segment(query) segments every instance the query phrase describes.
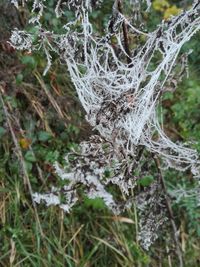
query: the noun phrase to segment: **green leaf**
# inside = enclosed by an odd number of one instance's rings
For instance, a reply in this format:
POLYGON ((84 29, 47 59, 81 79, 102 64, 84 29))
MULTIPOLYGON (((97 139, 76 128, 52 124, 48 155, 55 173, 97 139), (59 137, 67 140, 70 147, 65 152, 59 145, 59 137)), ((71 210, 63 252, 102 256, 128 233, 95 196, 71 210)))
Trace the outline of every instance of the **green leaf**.
POLYGON ((18 85, 22 83, 23 79, 23 76, 20 72, 16 77, 16 84, 18 85))
POLYGON ((142 178, 138 180, 137 184, 140 185, 144 186, 144 187, 148 186, 154 181, 154 177, 149 175, 150 176, 145 176, 142 178))
POLYGON ((49 133, 45 131, 41 131, 38 133, 38 137, 39 141, 41 141, 45 142, 52 138, 52 135, 49 133))
POLYGON ((21 59, 23 65, 24 64, 31 68, 35 68, 37 64, 33 56, 31 56, 25 55, 27 56, 23 56, 21 59))
POLYGON ((105 178, 109 178, 111 175, 111 173, 109 169, 106 169, 104 172, 104 174, 105 178))
POLYGON ((84 203, 86 207, 93 207, 95 209, 101 209, 105 208, 105 204, 102 198, 88 199, 90 198, 85 197, 85 199, 84 203))
POLYGON ((163 100, 173 100, 174 98, 174 94, 171 92, 165 92, 163 95, 163 100))
POLYGON ((25 157, 26 161, 31 162, 36 162, 36 159, 33 153, 31 152, 33 151, 27 151, 25 155, 25 157))
POLYGON ((6 130, 2 127, 0 127, 0 139, 6 132, 6 130))
POLYGON ((45 160, 48 162, 54 163, 57 159, 58 161, 59 153, 59 152, 55 150, 56 151, 48 151, 45 156, 45 160))
POLYGON ((32 163, 27 161, 25 161, 26 169, 29 173, 32 169, 32 163))

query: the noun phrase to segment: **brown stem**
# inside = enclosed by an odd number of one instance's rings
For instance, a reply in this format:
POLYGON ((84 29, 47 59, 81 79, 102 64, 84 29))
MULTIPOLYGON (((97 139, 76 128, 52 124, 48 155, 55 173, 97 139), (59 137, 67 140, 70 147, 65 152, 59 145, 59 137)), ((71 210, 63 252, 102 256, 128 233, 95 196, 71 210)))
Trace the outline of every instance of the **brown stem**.
POLYGON ((171 201, 168 195, 166 186, 164 178, 162 174, 161 168, 160 166, 160 162, 158 158, 154 155, 154 159, 156 167, 158 171, 159 176, 159 180, 161 184, 164 194, 167 208, 169 215, 169 216, 173 231, 173 237, 175 242, 176 248, 176 253, 179 259, 179 266, 182 267, 184 266, 183 263, 182 253, 181 248, 179 242, 178 236, 178 232, 174 219, 173 211, 171 205, 171 201))
MULTIPOLYGON (((124 44, 124 48, 127 54, 127 60, 128 64, 131 64, 132 60, 131 62, 131 55, 129 47, 129 43, 128 32, 127 25, 125 21, 123 21, 122 28, 123 28, 124 44)), ((120 0, 118 0, 118 9, 121 14, 123 14, 122 1, 120 0)))
POLYGON ((0 85, 0 101, 2 105, 3 110, 6 120, 7 124, 11 134, 16 151, 17 156, 21 165, 21 166, 24 176, 23 175, 24 180, 24 184, 25 188, 28 188, 30 195, 34 211, 34 213, 36 220, 38 224, 39 230, 41 234, 42 238, 44 238, 44 234, 42 229, 39 217, 37 210, 36 204, 33 199, 33 192, 31 184, 29 178, 28 172, 27 172, 24 158, 19 144, 12 125, 11 118, 9 117, 11 117, 6 104, 4 101, 3 96, 4 90, 0 85))

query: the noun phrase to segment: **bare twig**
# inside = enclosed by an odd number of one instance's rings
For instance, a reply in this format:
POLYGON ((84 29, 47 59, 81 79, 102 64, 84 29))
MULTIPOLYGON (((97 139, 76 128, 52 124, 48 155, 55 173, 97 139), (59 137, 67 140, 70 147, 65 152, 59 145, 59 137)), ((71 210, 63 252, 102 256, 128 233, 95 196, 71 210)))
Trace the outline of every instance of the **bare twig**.
MULTIPOLYGON (((54 98, 50 92, 47 88, 43 80, 40 75, 36 70, 34 73, 34 75, 38 81, 41 87, 44 91, 53 107, 56 111, 61 119, 65 119, 70 120, 69 116, 64 112, 61 109, 59 105, 54 98)), ((66 122, 65 125, 66 126, 67 126, 66 122)))
MULTIPOLYGON (((127 60, 128 64, 131 64, 132 60, 131 59, 131 54, 129 46, 129 42, 128 33, 127 25, 125 21, 123 21, 122 28, 123 28, 124 44, 124 48, 128 56, 127 55, 127 60)), ((121 14, 123 14, 122 1, 120 0, 118 0, 118 9, 121 14)))

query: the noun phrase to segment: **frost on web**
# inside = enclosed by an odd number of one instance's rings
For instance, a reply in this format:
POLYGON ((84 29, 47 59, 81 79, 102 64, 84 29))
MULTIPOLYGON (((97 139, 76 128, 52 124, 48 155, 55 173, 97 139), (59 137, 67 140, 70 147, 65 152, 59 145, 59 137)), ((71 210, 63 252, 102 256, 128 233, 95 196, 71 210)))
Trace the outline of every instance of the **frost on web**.
POLYGON ((32 35, 31 35, 24 31, 20 31, 16 29, 17 30, 13 30, 12 33, 10 40, 12 46, 19 50, 31 50, 32 48, 33 39, 32 35))
MULTIPOLYGON (((53 188, 49 194, 34 194, 35 202, 45 201, 47 205, 53 204, 58 205, 68 212, 78 202, 78 187, 82 186, 86 195, 90 198, 101 197, 109 208, 117 214, 131 205, 131 196, 130 191, 136 187, 137 183, 145 172, 151 169, 143 166, 148 165, 150 155, 158 155, 162 160, 162 169, 173 168, 182 171, 190 169, 195 177, 200 177, 199 157, 196 150, 191 149, 188 145, 172 142, 166 135, 160 122, 162 115, 158 111, 159 102, 175 74, 175 64, 179 64, 180 59, 179 54, 182 47, 200 28, 200 1, 195 1, 191 9, 183 12, 179 15, 161 23, 156 30, 146 33, 141 28, 134 25, 119 11, 119 0, 113 1, 112 15, 105 31, 105 35, 101 36, 94 30, 94 26, 90 20, 90 12, 95 8, 101 8, 101 1, 85 0, 69 1, 55 1, 55 12, 57 17, 64 15, 64 10, 68 9, 74 12, 74 20, 64 24, 65 34, 59 35, 42 28, 41 18, 45 8, 45 1, 34 1, 33 10, 36 14, 29 22, 37 25, 38 33, 37 45, 33 44, 29 34, 21 31, 14 31, 11 37, 11 41, 16 48, 23 49, 44 50, 48 62, 45 74, 51 65, 51 53, 57 53, 66 64, 80 101, 85 110, 87 120, 101 136, 92 136, 90 140, 80 143, 80 153, 70 153, 66 158, 66 167, 62 168, 56 165, 56 171, 60 178, 69 182, 63 189, 61 197, 58 188, 53 188), (128 45, 126 31, 131 35, 142 40, 132 50, 128 45), (126 198, 115 200, 109 189, 110 185, 118 188, 126 198), (134 170, 139 170, 141 175, 135 175, 134 170), (147 151, 146 155, 140 155, 143 150, 147 151), (65 203, 61 202, 64 197, 65 203)), ((157 229, 164 223, 166 217, 162 209, 163 197, 160 193, 160 184, 154 183, 149 189, 150 199, 141 207, 139 200, 146 196, 139 194, 136 198, 141 215, 140 225, 141 230, 139 239, 146 249, 156 238, 157 229), (151 213, 148 213, 148 206, 151 206, 151 213)), ((139 1, 130 1, 134 5, 139 1)), ((150 1, 147 1, 148 7, 150 7, 150 1)), ((178 79, 182 77, 181 72, 178 79)))
POLYGON ((49 193, 44 194, 34 193, 33 198, 36 203, 45 202, 47 206, 52 205, 58 205, 66 212, 70 212, 71 209, 83 195, 79 190, 80 186, 84 195, 91 199, 97 198, 101 198, 109 209, 116 215, 131 207, 133 200, 135 200, 140 216, 139 224, 140 228, 138 239, 144 249, 148 250, 151 244, 157 239, 160 228, 167 219, 165 200, 161 185, 155 180, 150 186, 145 188, 142 192, 138 193, 135 198, 131 195, 131 191, 136 188, 141 178, 148 174, 152 166, 149 166, 149 160, 145 161, 144 157, 140 159, 140 164, 133 160, 133 157, 124 157, 123 151, 116 151, 112 143, 108 142, 99 136, 95 135, 90 137, 89 141, 83 141, 80 145, 80 151, 73 151, 66 156, 65 161, 65 167, 61 167, 58 163, 55 164, 56 174, 67 184, 60 189, 53 187, 49 193), (110 185, 121 191, 122 197, 115 198, 109 190, 110 185), (137 166, 140 174, 134 174, 137 166))
POLYGON ((180 144, 173 143, 165 134, 159 122, 159 116, 157 110, 159 100, 165 89, 165 84, 171 73, 181 48, 200 28, 199 7, 199 3, 195 3, 190 10, 183 13, 167 22, 163 22, 154 32, 146 34, 137 29, 129 23, 123 15, 117 11, 116 6, 113 7, 114 16, 113 14, 112 28, 110 27, 106 36, 102 38, 95 37, 87 12, 82 14, 82 32, 76 33, 70 32, 56 41, 63 59, 65 59, 73 82, 75 86, 81 102, 87 114, 87 121, 105 138, 110 141, 114 140, 116 147, 124 149, 126 155, 134 154, 136 149, 139 145, 143 146, 153 153, 157 154, 163 158, 166 168, 171 167, 180 170, 185 170, 189 168, 196 170, 199 163, 198 156, 196 151, 180 144), (120 27, 124 22, 128 25, 130 32, 134 34, 143 35, 146 40, 145 44, 134 49, 130 55, 125 51, 123 37, 120 27), (158 53, 161 58, 157 66, 151 69, 151 64, 158 53), (111 38, 116 38, 117 44, 112 44, 111 38))
POLYGON ((152 243, 158 238, 159 232, 159 231, 162 226, 167 220, 165 199, 161 185, 157 182, 153 182, 149 187, 145 189, 145 191, 139 194, 136 198, 136 205, 140 212, 140 219, 139 223, 140 229, 138 240, 144 249, 148 250, 152 243))
MULTIPOLYGON (((119 186, 122 193, 128 196, 130 192, 136 185, 137 176, 134 178, 132 174, 131 163, 131 159, 128 161, 124 159, 123 153, 117 153, 111 143, 107 142, 100 137, 95 135, 96 136, 91 136, 89 141, 85 141, 80 144, 80 152, 72 152, 67 155, 65 159, 66 160, 66 164, 65 168, 61 168, 56 162, 55 166, 56 172, 61 179, 69 183, 66 187, 62 188, 62 192, 67 194, 65 204, 69 202, 67 210, 70 210, 71 206, 75 205, 78 199, 78 194, 77 190, 81 185, 84 190, 84 193, 88 198, 93 199, 97 197, 102 198, 107 206, 111 210, 116 214, 118 214, 128 207, 128 203, 121 200, 115 200, 111 193, 110 194, 106 188, 110 184, 119 186), (69 197, 68 192, 75 198, 69 197)), ((51 205, 53 201, 55 206, 59 204, 58 191, 54 188, 49 195, 34 194, 35 201, 39 203, 43 200, 49 205, 51 205)), ((66 212, 66 206, 61 206, 65 210, 66 212)))
POLYGON ((24 6, 24 5, 26 1, 26 0, 25 1, 21 0, 23 1, 15 0, 8 0, 17 8, 19 8, 20 5, 24 6))

